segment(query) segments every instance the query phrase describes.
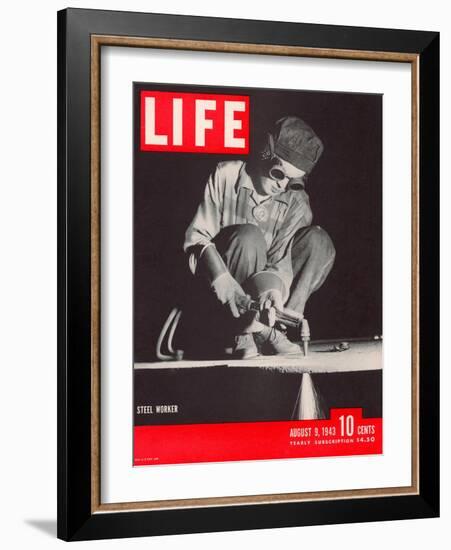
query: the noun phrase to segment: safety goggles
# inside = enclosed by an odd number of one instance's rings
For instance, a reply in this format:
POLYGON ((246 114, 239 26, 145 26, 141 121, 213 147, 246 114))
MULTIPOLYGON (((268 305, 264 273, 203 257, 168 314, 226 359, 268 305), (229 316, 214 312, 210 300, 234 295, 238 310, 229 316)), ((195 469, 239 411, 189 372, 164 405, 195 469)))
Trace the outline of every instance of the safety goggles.
POLYGON ((289 177, 285 172, 282 167, 279 163, 277 157, 274 157, 269 160, 267 168, 267 173, 268 177, 278 183, 282 187, 284 185, 285 189, 295 190, 299 190, 304 189, 305 183, 305 175, 301 177, 295 178, 289 177))

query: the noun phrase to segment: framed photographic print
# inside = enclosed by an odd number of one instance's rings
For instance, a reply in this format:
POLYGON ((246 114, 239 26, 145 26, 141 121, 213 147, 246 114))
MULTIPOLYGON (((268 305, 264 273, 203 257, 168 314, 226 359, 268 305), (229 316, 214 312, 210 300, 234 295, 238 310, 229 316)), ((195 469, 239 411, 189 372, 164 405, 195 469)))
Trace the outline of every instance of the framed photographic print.
POLYGON ((68 9, 58 13, 59 127, 59 208, 58 537, 73 540, 429 517, 438 516, 438 247, 439 33, 90 10, 68 9))

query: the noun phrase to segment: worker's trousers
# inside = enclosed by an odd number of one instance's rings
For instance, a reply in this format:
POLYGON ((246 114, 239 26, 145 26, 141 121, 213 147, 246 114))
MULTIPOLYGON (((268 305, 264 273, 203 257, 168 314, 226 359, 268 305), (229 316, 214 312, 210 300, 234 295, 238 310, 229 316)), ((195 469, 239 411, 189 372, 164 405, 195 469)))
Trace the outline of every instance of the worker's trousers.
MULTIPOLYGON (((325 230, 318 226, 309 226, 299 230, 292 239, 291 248, 291 258, 293 278, 289 291, 289 295, 285 305, 303 315, 306 303, 312 293, 321 287, 333 266, 335 255, 335 249, 331 239, 325 230)), ((265 240, 261 231, 256 225, 247 224, 229 226, 221 230, 214 240, 217 249, 223 258, 232 276, 242 285, 252 275, 265 269, 267 265, 267 249, 265 240)))

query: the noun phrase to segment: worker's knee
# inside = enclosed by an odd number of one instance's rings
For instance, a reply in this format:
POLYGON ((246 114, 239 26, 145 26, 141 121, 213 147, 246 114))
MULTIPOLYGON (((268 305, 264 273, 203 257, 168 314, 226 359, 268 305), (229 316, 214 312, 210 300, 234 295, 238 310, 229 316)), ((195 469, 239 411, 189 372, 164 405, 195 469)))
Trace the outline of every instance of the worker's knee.
POLYGON ((223 228, 215 239, 224 248, 237 247, 245 251, 253 251, 266 254, 267 249, 265 240, 262 232, 256 225, 250 224, 236 224, 223 228))
POLYGON ((328 233, 321 227, 316 225, 300 229, 296 234, 293 241, 293 249, 300 248, 307 249, 311 251, 321 251, 328 259, 333 260, 335 259, 336 251, 332 240, 328 233))
POLYGON ((266 243, 263 234, 259 228, 255 225, 251 224, 241 224, 236 226, 236 236, 242 246, 246 248, 254 248, 263 249, 266 253, 266 243))

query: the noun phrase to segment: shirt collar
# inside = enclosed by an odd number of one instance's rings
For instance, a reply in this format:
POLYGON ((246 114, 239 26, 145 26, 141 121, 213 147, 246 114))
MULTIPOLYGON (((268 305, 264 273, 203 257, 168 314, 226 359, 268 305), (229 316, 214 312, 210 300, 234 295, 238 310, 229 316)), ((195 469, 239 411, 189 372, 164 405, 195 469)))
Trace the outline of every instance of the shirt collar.
MULTIPOLYGON (((249 175, 246 170, 246 163, 243 163, 240 169, 237 181, 235 185, 235 189, 238 193, 238 189, 243 188, 249 189, 252 195, 257 195, 257 194, 250 176, 249 175)), ((289 204, 289 192, 285 192, 278 195, 272 196, 271 199, 285 204, 288 206, 289 204)))

